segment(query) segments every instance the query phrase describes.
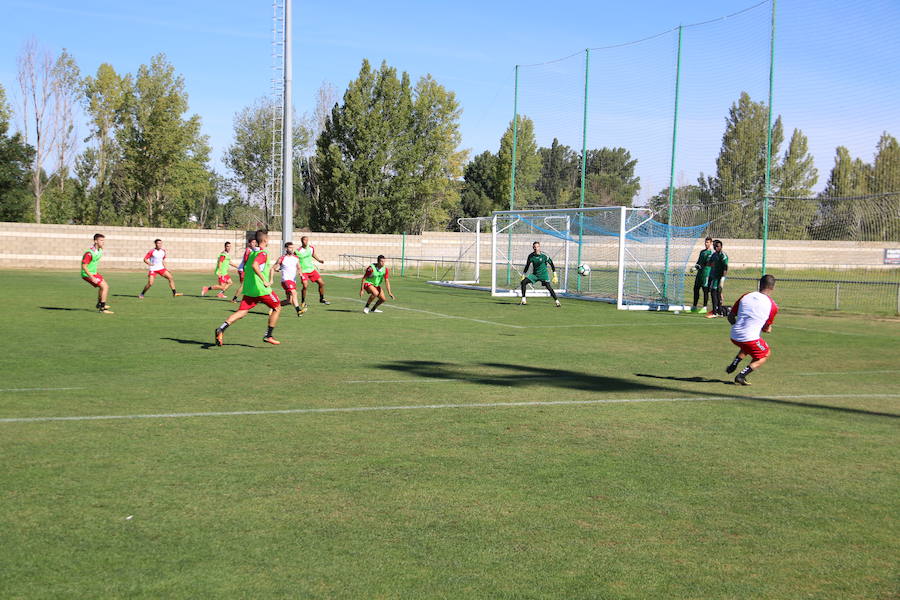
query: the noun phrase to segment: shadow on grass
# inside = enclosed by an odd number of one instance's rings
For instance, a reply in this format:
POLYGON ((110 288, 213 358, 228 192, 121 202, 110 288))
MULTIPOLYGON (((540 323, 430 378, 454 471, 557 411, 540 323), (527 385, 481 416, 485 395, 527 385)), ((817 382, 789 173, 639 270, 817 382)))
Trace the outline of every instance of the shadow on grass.
POLYGON ((138 295, 126 294, 111 294, 112 297, 131 298, 136 298, 140 297, 138 295))
POLYGON ((664 376, 641 373, 635 373, 635 376, 649 378, 698 383, 719 383, 729 385, 733 385, 733 381, 718 379, 713 379, 699 376, 695 377, 682 377, 664 376))
POLYGON ((98 312, 97 309, 78 308, 62 307, 56 307, 42 306, 38 308, 43 310, 58 311, 73 311, 98 312))
MULTIPOLYGON (((196 345, 200 346, 201 348, 205 350, 216 347, 215 342, 204 342, 197 340, 190 340, 178 338, 166 337, 159 338, 163 340, 173 341, 181 344, 196 345)), ((250 348, 256 348, 256 346, 234 343, 225 343, 224 346, 234 346, 250 348)))
POLYGON ((362 313, 361 309, 357 310, 345 309, 326 309, 327 312, 333 312, 354 313, 362 313))

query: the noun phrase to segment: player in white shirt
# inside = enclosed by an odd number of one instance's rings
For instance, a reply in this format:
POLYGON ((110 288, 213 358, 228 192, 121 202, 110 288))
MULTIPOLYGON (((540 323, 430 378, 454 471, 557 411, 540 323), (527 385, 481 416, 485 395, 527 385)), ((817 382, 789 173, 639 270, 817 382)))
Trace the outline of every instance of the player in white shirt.
POLYGON ((154 248, 149 251, 144 257, 143 262, 149 266, 147 283, 139 295, 139 299, 143 299, 145 294, 154 283, 155 277, 160 276, 168 280, 171 291, 173 296, 182 296, 176 290, 174 279, 170 272, 168 271, 166 263, 167 251, 162 248, 162 240, 157 238, 154 242, 154 248))
POLYGON ((299 257, 295 254, 294 245, 290 242, 286 242, 284 248, 284 254, 277 261, 274 268, 281 273, 282 285, 287 297, 281 303, 282 307, 291 303, 294 307, 299 318, 303 313, 298 299, 297 290, 297 277, 299 273, 300 261, 299 257))
POLYGON ((752 359, 749 365, 742 369, 735 378, 735 383, 741 385, 750 385, 746 378, 765 363, 770 353, 769 347, 761 337, 761 332, 770 333, 779 306, 770 298, 776 283, 773 275, 764 275, 759 281, 759 291, 744 294, 735 303, 727 318, 732 325, 730 335, 732 342, 741 349, 726 370, 729 374, 735 371, 742 360, 749 355, 752 359))

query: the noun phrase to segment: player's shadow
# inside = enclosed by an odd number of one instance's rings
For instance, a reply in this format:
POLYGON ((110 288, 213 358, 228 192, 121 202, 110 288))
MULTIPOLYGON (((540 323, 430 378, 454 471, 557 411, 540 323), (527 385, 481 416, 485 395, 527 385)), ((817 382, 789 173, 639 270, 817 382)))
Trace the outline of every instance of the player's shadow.
POLYGON ((98 312, 97 309, 78 308, 62 307, 56 307, 42 306, 38 308, 43 310, 58 311, 76 311, 81 312, 79 311, 92 312, 98 312))
POLYGON ((635 373, 635 376, 649 378, 696 383, 710 383, 733 384, 733 381, 709 378, 699 376, 691 377, 684 377, 664 376, 642 373, 635 373))
POLYGON ((684 390, 641 383, 626 379, 568 370, 506 363, 481 363, 474 365, 465 365, 431 361, 406 360, 387 363, 377 367, 407 373, 429 379, 461 380, 484 385, 519 388, 537 386, 544 386, 587 391, 623 392, 634 391, 674 391, 700 396, 711 395, 705 392, 684 390))
POLYGON ((138 295, 128 294, 113 294, 110 296, 114 297, 131 298, 136 298, 140 297, 138 295))
MULTIPOLYGON (((196 345, 200 346, 204 350, 216 347, 216 344, 211 342, 205 342, 197 340, 192 340, 168 337, 159 338, 163 340, 173 341, 181 344, 196 345)), ((257 348, 255 346, 237 343, 225 343, 224 346, 234 346, 250 348, 257 348)))

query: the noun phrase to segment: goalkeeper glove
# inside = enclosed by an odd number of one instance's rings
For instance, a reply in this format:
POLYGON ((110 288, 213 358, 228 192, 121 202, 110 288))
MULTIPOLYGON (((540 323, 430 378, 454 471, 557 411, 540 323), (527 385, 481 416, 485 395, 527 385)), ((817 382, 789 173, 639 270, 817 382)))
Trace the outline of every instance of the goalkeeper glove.
POLYGON ((691 274, 695 274, 697 270, 697 266, 695 265, 691 267, 690 266, 689 273, 691 274))
POLYGON ((557 272, 554 272, 552 278, 552 282, 554 285, 558 284, 558 277, 556 273, 557 272))

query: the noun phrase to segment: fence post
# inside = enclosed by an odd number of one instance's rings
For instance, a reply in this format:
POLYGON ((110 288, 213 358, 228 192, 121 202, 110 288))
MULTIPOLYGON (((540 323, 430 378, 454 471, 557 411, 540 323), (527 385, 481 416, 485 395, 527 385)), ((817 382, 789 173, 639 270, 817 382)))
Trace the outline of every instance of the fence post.
POLYGON ((774 72, 775 42, 776 8, 776 0, 772 0, 770 47, 769 91, 768 98, 768 123, 766 147, 765 192, 765 197, 762 216, 762 275, 766 275, 766 267, 768 232, 768 220, 769 204, 772 200, 771 183, 772 124, 773 116, 772 106, 773 102, 774 72))
POLYGON ((403 232, 402 235, 401 259, 401 271, 400 276, 404 278, 405 268, 405 254, 406 236, 406 232, 403 232))
POLYGON ((835 310, 839 310, 840 308, 840 282, 837 282, 835 288, 835 310))
POLYGON ((896 288, 897 290, 897 313, 900 314, 900 284, 897 284, 896 288))

